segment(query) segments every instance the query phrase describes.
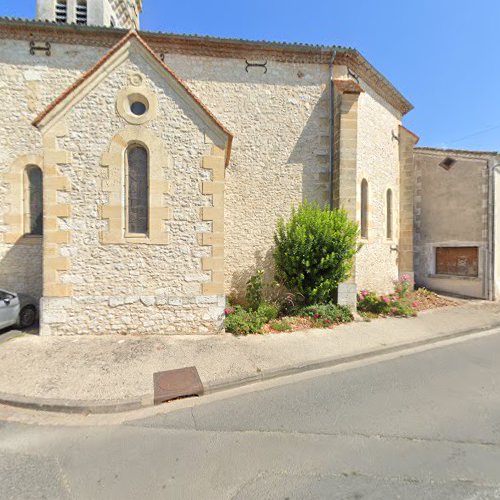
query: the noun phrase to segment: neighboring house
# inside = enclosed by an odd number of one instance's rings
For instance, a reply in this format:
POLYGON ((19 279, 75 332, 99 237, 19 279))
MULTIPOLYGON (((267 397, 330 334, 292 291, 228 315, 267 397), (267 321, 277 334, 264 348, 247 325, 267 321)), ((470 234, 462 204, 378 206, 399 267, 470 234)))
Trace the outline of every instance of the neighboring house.
POLYGON ((498 191, 498 169, 500 158, 496 152, 482 152, 425 148, 415 148, 416 181, 415 214, 415 276, 417 284, 433 290, 471 297, 493 300, 500 297, 500 272, 495 250, 500 248, 499 215, 495 201, 500 195, 498 191))
POLYGON ((419 140, 401 125, 403 117, 413 106, 355 50, 346 48, 259 42, 156 33, 135 33, 142 1, 74 0, 38 0, 38 21, 0 18, 0 68, 3 102, 0 111, 0 236, 0 282, 3 287, 41 297, 41 333, 57 335, 96 333, 209 334, 221 331, 226 296, 244 294, 246 280, 261 267, 272 273, 273 234, 277 219, 305 199, 344 209, 361 225, 363 247, 357 256, 353 277, 339 288, 339 302, 355 305, 357 288, 368 288, 385 294, 400 274, 413 274, 413 206, 414 184, 413 146, 419 140))

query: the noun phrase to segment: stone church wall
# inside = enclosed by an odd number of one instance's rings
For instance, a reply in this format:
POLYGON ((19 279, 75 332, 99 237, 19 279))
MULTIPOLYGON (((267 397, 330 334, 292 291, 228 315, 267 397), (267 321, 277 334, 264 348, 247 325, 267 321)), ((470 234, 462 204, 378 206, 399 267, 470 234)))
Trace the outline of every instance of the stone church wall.
POLYGON ((399 210, 399 181, 400 177, 399 142, 392 136, 398 136, 402 116, 367 86, 363 86, 365 91, 360 96, 358 106, 358 169, 357 178, 358 200, 358 220, 360 220, 361 181, 365 178, 368 182, 369 225, 368 232, 368 240, 363 240, 363 246, 357 256, 356 279, 359 290, 366 289, 382 292, 392 292, 394 287, 393 281, 398 279, 399 210), (387 239, 387 218, 386 195, 388 188, 393 192, 393 238, 387 239))
MULTIPOLYGON (((231 162, 226 174, 225 224, 226 270, 226 293, 238 296, 244 294, 246 280, 259 268, 265 268, 272 278, 272 250, 275 225, 280 216, 287 217, 294 207, 306 198, 324 204, 328 199, 329 161, 329 69, 327 65, 282 63, 268 60, 267 73, 261 68, 250 68, 246 73, 244 60, 234 59, 198 58, 194 65, 192 57, 176 54, 166 54, 166 61, 188 84, 235 136, 231 162)), ((340 76, 345 74, 345 68, 339 66, 335 72, 340 76)))
MULTIPOLYGON (((70 133, 58 142, 60 148, 71 153, 72 161, 59 167, 61 175, 69 179, 72 187, 70 193, 64 193, 64 202, 71 206, 71 214, 67 221, 59 219, 60 230, 71 232, 71 242, 60 247, 61 257, 70 259, 69 269, 60 275, 61 284, 72 287, 69 298, 43 298, 44 320, 43 334, 111 333, 160 334, 197 334, 216 333, 222 329, 224 297, 204 293, 202 286, 212 278, 202 263, 202 258, 211 257, 210 247, 202 246, 197 235, 211 230, 211 223, 202 221, 202 208, 211 206, 211 196, 202 194, 202 184, 210 179, 210 172, 202 167, 203 158, 212 150, 211 133, 200 119, 175 92, 166 85, 161 76, 135 56, 132 62, 127 61, 70 110, 64 119, 70 133), (143 126, 137 128, 137 139, 141 144, 145 137, 153 136, 158 139, 158 147, 145 139, 145 146, 151 150, 155 147, 163 150, 154 157, 151 151, 150 189, 158 189, 163 182, 170 186, 164 196, 172 214, 165 226, 169 240, 164 243, 153 241, 149 243, 125 241, 120 244, 113 239, 105 210, 110 203, 109 186, 113 185, 111 166, 104 167, 103 153, 108 152, 113 137, 128 126, 116 112, 116 99, 121 89, 127 87, 129 76, 143 74, 146 86, 159 98, 157 115, 147 126, 147 135, 139 133, 143 126), (153 167, 161 171, 153 178, 153 167)), ((155 208, 152 217, 158 216, 155 208)))
MULTIPOLYGON (((326 204, 328 198, 329 160, 329 67, 325 65, 268 61, 266 74, 262 68, 246 68, 245 60, 201 57, 167 53, 164 60, 188 85, 200 99, 234 135, 231 162, 226 172, 225 187, 225 286, 227 294, 242 295, 247 278, 259 268, 266 268, 271 277, 273 234, 278 217, 289 215, 292 207, 306 198, 326 204)), ((7 78, 0 83, 7 90, 5 105, 0 108, 0 117, 7 126, 0 127, 0 138, 6 146, 0 152, 0 188, 4 194, 10 191, 5 174, 19 155, 40 153, 42 144, 39 132, 31 126, 32 119, 101 57, 108 49, 58 44, 53 44, 51 57, 30 55, 25 41, 0 41, 0 69, 7 78)), ((360 286, 386 292, 397 275, 397 255, 385 240, 384 204, 386 188, 393 188, 395 213, 398 205, 398 145, 391 135, 392 129, 397 134, 400 116, 376 94, 364 86, 366 92, 359 97, 358 186, 365 175, 369 181, 371 197, 371 228, 369 242, 358 255, 357 278, 360 286)), ((134 302, 110 312, 110 324, 123 313, 132 322, 134 318, 142 318, 147 326, 153 326, 158 319, 151 308, 143 305, 156 293, 130 289, 130 283, 145 271, 141 264, 130 274, 125 263, 135 250, 119 247, 112 256, 91 256, 92 248, 84 248, 82 265, 100 257, 106 277, 120 280, 124 271, 123 292, 134 302)), ((77 122, 83 122, 80 116, 70 128, 71 136, 61 141, 63 147, 72 151, 78 165, 85 163, 96 165, 96 158, 85 158, 90 145, 100 154, 120 124, 112 114, 113 99, 110 93, 94 101, 95 110, 78 109, 74 112, 92 118, 92 142, 84 146, 81 140, 90 129, 79 135, 77 122)), ((11 276, 14 267, 20 275, 12 283, 25 283, 26 291, 41 290, 41 266, 38 273, 26 265, 26 252, 39 256, 29 260, 37 269, 40 264, 40 247, 17 252, 6 267, 7 259, 0 257, 0 277, 11 276)), ((89 193, 71 193, 71 203, 76 204, 75 235, 80 244, 91 236, 84 231, 85 219, 96 232, 96 205, 84 208, 84 200, 89 193)), ((93 310, 105 309, 104 297, 101 304, 92 304, 82 325, 69 313, 67 326, 52 328, 55 333, 70 333, 91 329, 93 310)), ((63 277, 83 296, 83 287, 74 268, 63 277)), ((201 137, 174 135, 164 140, 188 141, 200 145, 201 137)), ((63 167, 76 179, 83 181, 86 175, 80 167, 63 167)), ((0 206, 0 231, 7 232, 9 227, 4 216, 9 207, 0 206)), ((0 255, 4 256, 17 246, 0 242, 0 255)), ((96 295, 103 284, 98 281, 86 284, 96 295)), ((346 67, 335 67, 335 78, 346 77, 346 67)), ((187 155, 202 155, 197 145, 191 152, 187 146, 182 146, 187 155)), ((64 298, 61 304, 49 312, 54 318, 68 300, 64 298)), ((184 290, 196 288, 200 282, 183 283, 184 290)), ((81 184, 88 189, 97 189, 89 178, 81 184)), ((141 256, 142 262, 151 262, 153 255, 141 256)), ((200 278, 199 270, 192 268, 192 275, 200 278)), ((194 208, 186 204, 183 210, 188 212, 194 208)), ((397 245, 397 217, 394 230, 397 245)), ((200 320, 195 311, 191 319, 200 320)), ((209 145, 203 142, 205 155, 209 145)), ((160 283, 155 283, 155 290, 161 289, 160 283)), ((220 312, 219 302, 213 306, 220 312)), ((211 300, 203 296, 199 301, 211 300)))

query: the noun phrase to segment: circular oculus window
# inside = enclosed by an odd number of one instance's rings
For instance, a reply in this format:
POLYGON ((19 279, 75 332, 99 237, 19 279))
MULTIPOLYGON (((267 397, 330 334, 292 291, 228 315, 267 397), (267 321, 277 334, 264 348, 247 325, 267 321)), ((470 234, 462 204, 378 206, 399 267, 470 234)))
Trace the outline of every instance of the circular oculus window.
POLYGON ((144 95, 140 94, 132 94, 127 97, 129 107, 131 114, 137 117, 142 117, 148 112, 149 108, 149 101, 144 95))
POLYGON ((154 93, 145 88, 130 87, 126 87, 119 92, 116 102, 117 110, 118 114, 130 124, 139 125, 143 124, 155 118, 157 113, 157 99, 154 93))
POLYGON ((142 116, 146 113, 147 109, 146 105, 142 102, 138 101, 135 101, 130 105, 131 113, 137 116, 142 116))

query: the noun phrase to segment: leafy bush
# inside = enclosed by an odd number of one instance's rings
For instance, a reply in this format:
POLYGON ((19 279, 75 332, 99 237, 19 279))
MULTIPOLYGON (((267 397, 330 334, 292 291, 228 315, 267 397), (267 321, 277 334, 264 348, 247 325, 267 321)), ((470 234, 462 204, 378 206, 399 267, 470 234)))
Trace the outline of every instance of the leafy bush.
POLYGON ((274 306, 267 304, 263 304, 255 311, 251 310, 247 310, 240 306, 231 307, 226 309, 225 327, 228 332, 236 334, 252 334, 261 333, 263 326, 271 320, 276 319, 278 315, 278 309, 274 306))
POLYGON ((290 331, 292 330, 292 326, 288 320, 284 319, 280 320, 275 320, 270 322, 270 325, 273 330, 280 332, 290 331))
POLYGON ((351 272, 353 259, 357 251, 358 224, 349 219, 345 210, 335 210, 323 209, 318 205, 305 202, 292 212, 291 218, 287 221, 279 219, 274 238, 276 246, 274 256, 276 267, 276 277, 292 292, 302 296, 306 304, 327 303, 333 300, 339 284, 346 280, 351 272))
POLYGON ((259 270, 256 274, 251 277, 247 282, 246 291, 246 299, 251 310, 257 310, 263 303, 263 296, 264 282, 263 284, 264 270, 259 270))
POLYGON ((353 314, 347 307, 334 304, 320 304, 318 305, 314 305, 303 308, 299 313, 302 316, 308 317, 312 319, 316 327, 327 327, 335 324, 351 322, 353 319, 353 314))
POLYGON ((271 304, 269 304, 265 303, 260 305, 257 310, 257 314, 265 320, 264 323, 266 323, 277 318, 279 312, 277 307, 271 304))

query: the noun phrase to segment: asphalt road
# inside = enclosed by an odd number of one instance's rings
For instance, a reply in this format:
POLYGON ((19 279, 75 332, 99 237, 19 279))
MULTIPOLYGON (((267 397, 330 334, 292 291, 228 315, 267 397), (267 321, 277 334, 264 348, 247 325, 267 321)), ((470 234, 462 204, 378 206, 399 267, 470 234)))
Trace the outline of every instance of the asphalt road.
POLYGON ((0 423, 0 499, 60 498, 95 499, 311 499, 500 499, 500 335, 495 335, 273 388, 239 394, 233 397, 110 427, 56 427, 0 423))

